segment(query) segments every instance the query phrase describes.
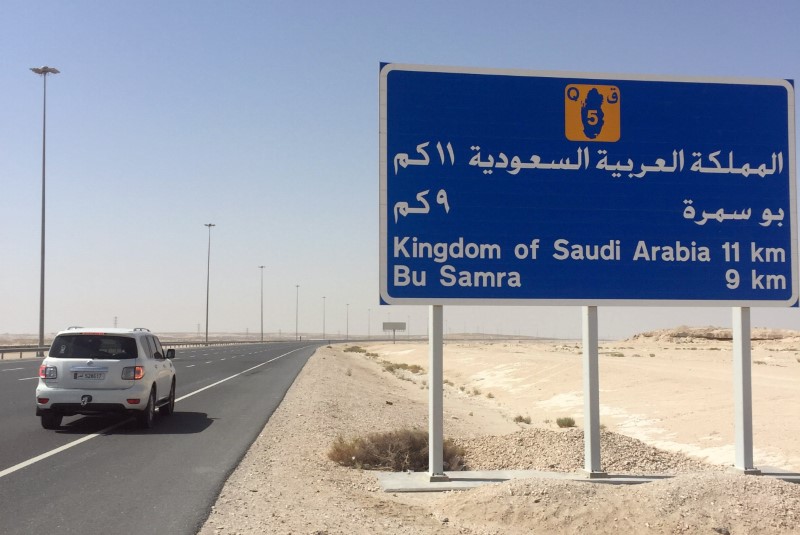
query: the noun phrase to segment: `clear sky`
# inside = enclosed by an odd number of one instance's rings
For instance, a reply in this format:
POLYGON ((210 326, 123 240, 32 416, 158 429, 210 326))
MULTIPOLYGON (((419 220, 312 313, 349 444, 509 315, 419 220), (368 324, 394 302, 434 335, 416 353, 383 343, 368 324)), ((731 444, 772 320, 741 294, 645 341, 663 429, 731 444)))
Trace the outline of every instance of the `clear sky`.
MULTIPOLYGON (((380 62, 583 72, 800 79, 800 3, 793 0, 753 1, 485 1, 170 1, 3 1, 0 15, 0 333, 38 332, 42 114, 42 80, 28 69, 49 64, 62 72, 47 79, 46 333, 74 325, 145 326, 157 331, 196 331, 205 325, 207 224, 212 222, 209 331, 260 331, 260 264, 264 269, 264 329, 294 334, 297 300, 300 332, 321 332, 324 306, 327 333, 376 334, 383 321, 409 321, 412 333, 424 334, 428 308, 378 305, 378 72, 380 62)), ((474 332, 579 337, 581 327, 579 307, 445 307, 446 332, 474 332)), ((730 326, 729 308, 681 308, 601 307, 600 336, 617 337, 677 324, 730 326)), ((799 309, 753 309, 753 326, 800 329, 799 309)))

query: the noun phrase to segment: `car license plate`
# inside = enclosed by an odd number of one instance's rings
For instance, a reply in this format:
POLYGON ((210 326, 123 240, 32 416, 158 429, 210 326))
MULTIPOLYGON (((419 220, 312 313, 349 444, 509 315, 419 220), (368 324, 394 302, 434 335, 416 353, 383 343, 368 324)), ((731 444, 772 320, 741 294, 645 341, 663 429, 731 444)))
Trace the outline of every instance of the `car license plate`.
POLYGON ((74 372, 74 379, 78 380, 83 379, 100 380, 104 379, 105 373, 103 372, 74 372))

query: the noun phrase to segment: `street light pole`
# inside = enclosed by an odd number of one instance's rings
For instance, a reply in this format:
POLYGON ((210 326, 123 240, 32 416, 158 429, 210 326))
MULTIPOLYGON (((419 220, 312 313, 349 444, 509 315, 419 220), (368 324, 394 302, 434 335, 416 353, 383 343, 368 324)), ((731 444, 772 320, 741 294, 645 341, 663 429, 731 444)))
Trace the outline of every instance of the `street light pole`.
POLYGON ((259 266, 258 266, 260 270, 261 274, 261 337, 260 341, 263 342, 263 269, 266 267, 263 265, 259 266))
POLYGON ((325 337, 325 318, 325 303, 326 297, 324 296, 322 297, 323 301, 323 321, 322 338, 324 341, 325 337))
POLYGON ((299 315, 299 285, 296 285, 296 334, 295 338, 296 342, 299 338, 298 337, 299 315))
POLYGON ((371 309, 368 308, 368 335, 367 339, 369 340, 371 337, 371 309))
POLYGON ((40 277, 40 302, 39 325, 39 347, 44 347, 44 306, 45 284, 45 200, 46 182, 45 178, 46 160, 46 82, 48 74, 58 74, 60 71, 54 68, 45 66, 37 68, 30 68, 31 71, 43 77, 43 130, 42 153, 42 185, 41 208, 41 232, 40 277))
POLYGON ((208 223, 210 224, 204 224, 204 226, 208 227, 208 249, 207 272, 207 291, 206 314, 205 339, 206 347, 208 344, 208 329, 209 307, 210 274, 210 256, 211 234, 211 230, 216 224, 208 223))
POLYGON ((349 303, 347 303, 346 306, 346 340, 349 340, 349 303))

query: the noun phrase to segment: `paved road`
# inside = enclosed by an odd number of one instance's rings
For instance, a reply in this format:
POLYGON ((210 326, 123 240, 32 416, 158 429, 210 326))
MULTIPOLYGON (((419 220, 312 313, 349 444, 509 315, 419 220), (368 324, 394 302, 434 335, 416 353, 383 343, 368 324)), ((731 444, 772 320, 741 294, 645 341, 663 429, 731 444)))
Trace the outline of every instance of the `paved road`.
POLYGON ((154 430, 139 430, 130 418, 118 417, 65 417, 61 431, 43 430, 35 416, 34 394, 39 360, 0 361, 0 532, 6 535, 38 533, 81 534, 192 534, 200 528, 224 483, 282 399, 294 379, 319 344, 302 342, 178 349, 174 362, 178 373, 176 414, 158 419, 154 430))

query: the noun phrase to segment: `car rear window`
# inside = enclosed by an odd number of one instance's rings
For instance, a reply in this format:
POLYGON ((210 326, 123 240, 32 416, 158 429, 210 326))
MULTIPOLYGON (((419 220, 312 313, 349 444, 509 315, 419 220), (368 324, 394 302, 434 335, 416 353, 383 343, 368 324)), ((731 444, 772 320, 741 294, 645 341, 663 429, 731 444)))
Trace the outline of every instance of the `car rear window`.
POLYGON ((134 338, 116 335, 98 334, 67 334, 57 336, 50 348, 49 357, 54 358, 82 358, 105 359, 133 359, 137 357, 137 346, 134 338))

